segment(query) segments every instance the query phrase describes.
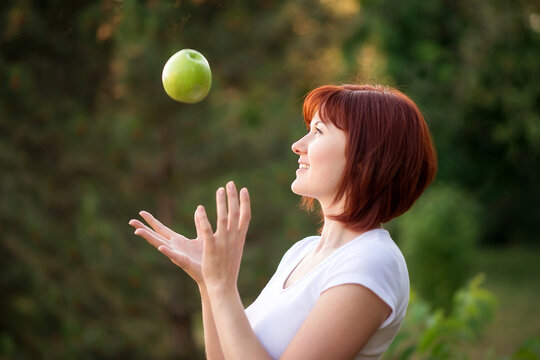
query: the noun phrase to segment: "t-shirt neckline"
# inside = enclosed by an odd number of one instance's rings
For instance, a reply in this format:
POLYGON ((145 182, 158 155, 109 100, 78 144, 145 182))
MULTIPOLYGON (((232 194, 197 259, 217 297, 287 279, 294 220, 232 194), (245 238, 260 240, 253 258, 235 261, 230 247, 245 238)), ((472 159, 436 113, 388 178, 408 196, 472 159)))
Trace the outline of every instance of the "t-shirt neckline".
POLYGON ((299 283, 310 277, 310 275, 320 268, 340 251, 345 248, 349 246, 349 244, 354 243, 360 239, 372 233, 381 231, 387 231, 383 228, 376 228, 367 231, 359 235, 348 242, 344 244, 335 250, 307 273, 300 278, 292 284, 285 288, 285 284, 289 278, 299 265, 304 259, 313 249, 320 240, 321 236, 317 236, 317 241, 312 241, 310 245, 311 246, 307 246, 303 253, 299 258, 299 260, 292 264, 291 263, 292 267, 288 267, 287 271, 285 273, 285 278, 279 281, 280 287, 280 292, 285 292, 294 287, 299 283))

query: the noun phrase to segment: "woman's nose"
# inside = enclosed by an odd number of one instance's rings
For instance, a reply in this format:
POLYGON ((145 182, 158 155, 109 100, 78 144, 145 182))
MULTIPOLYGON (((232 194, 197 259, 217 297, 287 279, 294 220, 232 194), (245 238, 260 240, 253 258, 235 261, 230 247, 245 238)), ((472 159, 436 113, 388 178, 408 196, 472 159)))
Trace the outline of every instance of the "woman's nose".
POLYGON ((305 152, 305 148, 304 139, 303 137, 292 144, 291 148, 293 152, 297 154, 301 154, 305 152))

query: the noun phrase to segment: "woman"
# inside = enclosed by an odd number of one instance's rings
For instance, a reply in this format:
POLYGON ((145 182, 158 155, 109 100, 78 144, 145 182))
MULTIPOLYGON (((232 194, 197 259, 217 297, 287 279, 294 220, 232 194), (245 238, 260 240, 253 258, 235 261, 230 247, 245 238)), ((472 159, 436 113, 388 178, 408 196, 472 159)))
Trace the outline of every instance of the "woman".
POLYGON ((292 145, 293 152, 299 156, 295 179, 291 186, 293 192, 302 196, 304 204, 310 209, 317 199, 324 222, 320 236, 308 237, 298 242, 285 254, 272 278, 252 305, 244 310, 237 288, 238 273, 250 216, 249 192, 244 187, 238 194, 233 182, 216 191, 217 225, 214 233, 202 205, 195 211, 196 239, 189 240, 164 226, 147 212, 140 213, 150 227, 137 220, 130 220, 136 234, 144 238, 190 275, 199 285, 202 301, 206 357, 213 359, 378 359, 385 351, 400 327, 409 300, 409 281, 406 265, 401 253, 386 230, 380 225, 408 210, 433 179, 436 172, 436 156, 427 125, 415 104, 400 91, 380 86, 357 85, 321 86, 307 95, 302 112, 309 130, 307 134, 292 145))

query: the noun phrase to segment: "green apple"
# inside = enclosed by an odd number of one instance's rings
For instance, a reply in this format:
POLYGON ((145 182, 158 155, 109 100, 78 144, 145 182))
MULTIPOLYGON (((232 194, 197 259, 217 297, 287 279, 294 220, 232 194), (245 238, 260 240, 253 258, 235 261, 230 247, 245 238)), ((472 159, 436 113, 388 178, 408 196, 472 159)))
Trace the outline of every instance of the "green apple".
POLYGON ((200 52, 190 49, 183 49, 174 54, 167 62, 164 67, 162 75, 162 80, 163 86, 167 94, 172 98, 178 101, 186 103, 196 103, 203 100, 209 92, 212 81, 212 77, 210 67, 208 61, 200 52))

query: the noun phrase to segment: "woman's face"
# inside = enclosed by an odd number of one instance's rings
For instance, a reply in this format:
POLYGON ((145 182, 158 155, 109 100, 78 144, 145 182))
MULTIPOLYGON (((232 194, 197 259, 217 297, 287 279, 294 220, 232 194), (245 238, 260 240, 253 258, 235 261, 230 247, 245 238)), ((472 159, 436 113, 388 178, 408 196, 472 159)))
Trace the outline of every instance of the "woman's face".
POLYGON ((299 155, 299 167, 296 172, 296 177, 291 186, 292 191, 299 195, 311 197, 317 199, 323 207, 328 206, 332 203, 343 174, 346 162, 345 154, 346 136, 345 132, 337 128, 331 123, 323 123, 317 111, 311 122, 309 133, 291 145, 293 152, 299 155))

